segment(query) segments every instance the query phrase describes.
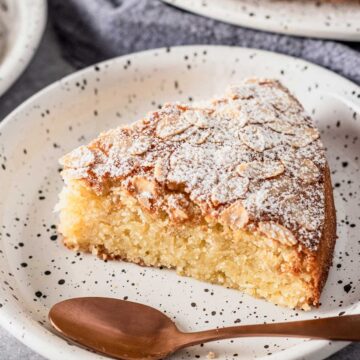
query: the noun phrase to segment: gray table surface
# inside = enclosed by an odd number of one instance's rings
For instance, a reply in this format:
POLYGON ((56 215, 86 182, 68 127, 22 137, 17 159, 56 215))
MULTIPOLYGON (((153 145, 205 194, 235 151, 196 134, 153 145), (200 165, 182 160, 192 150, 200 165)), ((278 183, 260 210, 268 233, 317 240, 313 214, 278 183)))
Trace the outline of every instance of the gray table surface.
MULTIPOLYGON (((20 104, 32 95, 46 86, 68 74, 76 70, 62 58, 60 52, 58 43, 50 23, 47 28, 41 44, 33 60, 30 65, 14 86, 0 99, 0 119, 2 119, 20 104)), ((0 327, 0 360, 44 360, 44 358, 31 350, 7 333, 0 327)), ((329 360, 353 360, 360 359, 360 344, 353 344, 327 359, 329 360)))

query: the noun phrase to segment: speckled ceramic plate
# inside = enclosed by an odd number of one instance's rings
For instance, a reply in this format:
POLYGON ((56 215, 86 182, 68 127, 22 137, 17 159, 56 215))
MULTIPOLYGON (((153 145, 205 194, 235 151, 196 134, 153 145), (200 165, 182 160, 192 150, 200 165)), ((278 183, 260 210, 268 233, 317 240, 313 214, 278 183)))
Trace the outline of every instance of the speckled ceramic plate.
POLYGON ((233 24, 268 31, 309 37, 324 38, 351 41, 360 41, 360 0, 343 0, 340 4, 327 0, 320 1, 316 0, 220 0, 162 0, 168 3, 186 10, 233 24))
MULTIPOLYGON (((26 344, 48 358, 61 360, 100 359, 100 356, 71 345, 53 334, 46 317, 51 305, 66 298, 81 296, 110 296, 145 303, 167 312, 183 330, 198 330, 227 325, 296 320, 360 312, 359 227, 359 184, 360 88, 329 71, 299 60, 271 53, 238 48, 194 46, 154 50, 111 60, 71 75, 35 95, 10 115, 0 127, 0 324, 26 344), (333 266, 322 299, 322 307, 307 313, 282 308, 244 295, 240 292, 178 276, 174 271, 146 268, 123 262, 104 262, 92 256, 72 252, 64 248, 56 232, 57 215, 53 211, 62 183, 59 174, 58 158, 78 145, 86 143, 103 130, 134 121, 147 111, 172 100, 197 101, 222 92, 226 86, 248 76, 277 77, 296 94, 316 120, 327 148, 332 173, 338 218, 338 239, 333 266)), ((221 360, 238 358, 295 359, 305 356, 320 359, 343 347, 344 343, 278 338, 228 340, 182 351, 175 355, 173 359, 204 358, 209 351, 214 351, 221 360)))
POLYGON ((47 14, 46 5, 46 0, 0 0, 0 96, 14 83, 24 70, 32 58, 38 46, 45 28, 47 14))

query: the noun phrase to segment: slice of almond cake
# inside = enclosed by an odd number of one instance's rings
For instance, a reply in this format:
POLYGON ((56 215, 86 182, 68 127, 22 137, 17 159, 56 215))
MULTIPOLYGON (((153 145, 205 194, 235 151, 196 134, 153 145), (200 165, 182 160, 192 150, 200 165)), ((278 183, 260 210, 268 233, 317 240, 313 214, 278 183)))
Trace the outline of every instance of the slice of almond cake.
POLYGON ((65 184, 57 209, 61 212, 59 230, 63 235, 65 245, 71 249, 90 252, 101 257, 124 260, 147 266, 174 268, 180 274, 233 288, 284 306, 306 309, 318 305, 321 292, 327 277, 336 237, 336 223, 330 174, 319 133, 299 102, 277 80, 251 79, 228 89, 224 96, 199 105, 167 104, 133 124, 103 133, 88 145, 79 147, 61 159, 65 184))

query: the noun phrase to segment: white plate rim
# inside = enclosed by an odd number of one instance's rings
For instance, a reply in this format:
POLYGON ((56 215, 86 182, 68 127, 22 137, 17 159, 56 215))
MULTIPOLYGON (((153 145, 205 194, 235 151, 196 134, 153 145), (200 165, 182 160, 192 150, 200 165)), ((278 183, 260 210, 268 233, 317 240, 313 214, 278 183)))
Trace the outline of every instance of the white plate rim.
POLYGON ((193 7, 188 0, 161 0, 168 4, 193 13, 238 26, 242 26, 253 29, 302 37, 302 36, 321 39, 327 39, 347 41, 360 41, 360 32, 355 33, 350 31, 336 29, 330 29, 316 24, 309 26, 302 22, 295 21, 294 23, 290 23, 285 27, 277 24, 273 21, 264 22, 264 20, 232 12, 227 12, 225 8, 220 6, 215 8, 211 6, 204 7, 200 5, 196 7, 193 7))
MULTIPOLYGON (((22 336, 22 322, 18 321, 14 321, 10 314, 5 311, 0 311, 0 326, 16 338, 34 351, 48 359, 56 360, 64 357, 54 353, 56 348, 47 341, 46 337, 40 335, 41 332, 46 331, 51 337, 51 332, 45 330, 34 320, 26 316, 22 321, 30 322, 34 332, 24 339, 22 336), (11 327, 9 324, 10 319, 12 323, 11 327)), ((50 92, 55 90, 63 82, 69 81, 81 77, 92 70, 97 65, 110 67, 113 62, 130 60, 134 57, 145 57, 152 53, 164 51, 168 49, 164 47, 137 52, 130 54, 109 59, 99 63, 91 65, 81 70, 77 71, 62 78, 49 85, 33 95, 11 112, 0 124, 0 132, 21 112, 35 101, 50 92)), ((333 343, 329 346, 329 341, 325 340, 316 340, 303 343, 282 352, 259 358, 260 359, 292 360, 303 359, 321 360, 333 354, 350 344, 349 342, 337 342, 333 343)), ((173 49, 183 49, 189 51, 207 50, 210 48, 219 50, 223 49, 228 50, 249 51, 269 56, 274 56, 284 60, 300 62, 309 67, 312 67, 334 78, 349 86, 354 87, 360 92, 360 87, 353 82, 331 71, 320 66, 298 58, 269 51, 234 46, 212 45, 187 45, 170 47, 173 49)), ((356 109, 360 109, 360 102, 354 102, 346 97, 347 104, 356 109)), ((340 93, 335 88, 334 93, 344 100, 344 95, 340 93)))
POLYGON ((22 20, 20 26, 21 28, 17 37, 15 45, 11 49, 9 53, 6 53, 4 58, 0 65, 0 97, 13 85, 27 67, 34 55, 41 41, 45 28, 47 20, 47 4, 46 0, 32 0, 31 2, 27 1, 17 1, 16 4, 22 20), (37 26, 29 26, 30 23, 35 24, 36 21, 37 26), (32 29, 30 32, 28 28, 32 29))

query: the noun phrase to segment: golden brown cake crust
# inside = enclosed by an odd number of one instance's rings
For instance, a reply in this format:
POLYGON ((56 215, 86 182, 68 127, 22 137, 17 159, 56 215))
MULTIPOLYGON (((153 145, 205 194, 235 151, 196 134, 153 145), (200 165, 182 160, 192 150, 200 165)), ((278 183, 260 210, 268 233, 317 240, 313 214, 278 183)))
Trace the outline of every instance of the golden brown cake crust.
POLYGON ((314 305, 319 305, 319 300, 321 292, 326 282, 333 257, 333 253, 336 241, 336 211, 334 203, 332 185, 329 168, 326 167, 324 175, 325 197, 325 215, 324 226, 321 240, 316 253, 315 263, 316 262, 315 268, 318 269, 318 275, 313 277, 318 280, 314 285, 314 290, 317 294, 314 300, 314 305))
POLYGON ((330 245, 323 249, 325 242, 334 237, 335 230, 326 223, 327 205, 332 198, 332 192, 327 192, 327 164, 318 132, 300 104, 278 81, 265 79, 250 79, 238 86, 231 87, 224 96, 197 106, 168 104, 129 127, 122 127, 102 134, 87 146, 80 147, 62 159, 64 167, 63 176, 65 180, 82 179, 98 193, 106 193, 111 186, 120 186, 137 199, 144 208, 151 212, 165 211, 174 222, 196 221, 197 218, 210 217, 224 225, 234 228, 246 228, 291 246, 299 246, 299 252, 307 249, 313 254, 330 253, 330 245))

